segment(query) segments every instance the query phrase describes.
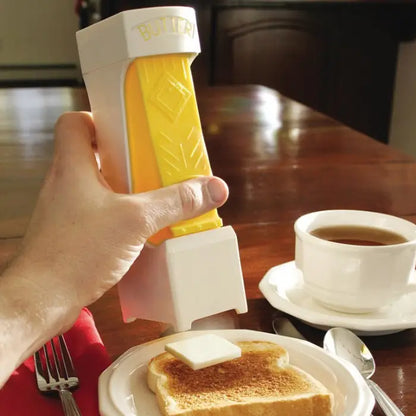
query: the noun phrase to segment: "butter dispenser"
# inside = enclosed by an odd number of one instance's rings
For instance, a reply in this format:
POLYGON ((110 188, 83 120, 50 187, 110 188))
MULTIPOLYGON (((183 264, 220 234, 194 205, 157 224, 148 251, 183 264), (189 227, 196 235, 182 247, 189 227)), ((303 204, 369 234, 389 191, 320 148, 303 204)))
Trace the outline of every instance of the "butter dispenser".
MULTIPOLYGON (((139 193, 174 184, 196 176, 212 174, 201 128, 190 66, 200 49, 194 9, 187 7, 156 7, 125 11, 77 32, 77 40, 82 71, 96 127, 96 137, 103 175, 113 189, 122 193, 139 193)), ((216 209, 201 216, 167 227, 149 239, 139 257, 118 285, 120 301, 124 322, 139 318, 169 323, 178 331, 190 329, 194 320, 233 309, 240 313, 248 311, 235 232, 230 226, 223 227, 216 209)))

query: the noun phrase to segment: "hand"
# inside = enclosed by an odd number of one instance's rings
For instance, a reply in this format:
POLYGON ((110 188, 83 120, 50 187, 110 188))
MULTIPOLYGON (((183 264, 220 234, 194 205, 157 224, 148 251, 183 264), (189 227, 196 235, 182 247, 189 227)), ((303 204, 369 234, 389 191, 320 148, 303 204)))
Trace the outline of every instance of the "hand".
POLYGON ((140 253, 146 239, 162 228, 179 221, 200 215, 223 204, 228 196, 228 188, 222 180, 214 177, 202 177, 150 192, 133 195, 117 194, 112 191, 99 171, 94 154, 94 126, 89 113, 66 113, 57 121, 55 132, 55 152, 51 168, 43 186, 20 251, 13 265, 13 270, 24 276, 28 283, 46 298, 56 300, 60 312, 62 328, 66 328, 73 323, 82 307, 93 302, 120 280, 140 253))
POLYGON ((199 215, 223 204, 229 195, 226 184, 218 178, 203 177, 154 191, 135 195, 122 195, 113 192, 99 172, 94 153, 94 126, 90 115, 86 113, 67 113, 58 120, 55 131, 55 152, 52 164, 41 191, 19 253, 0 277, 0 388, 14 369, 49 339, 58 333, 67 330, 76 319, 82 307, 92 303, 120 280, 140 253, 146 239, 165 226, 199 215))

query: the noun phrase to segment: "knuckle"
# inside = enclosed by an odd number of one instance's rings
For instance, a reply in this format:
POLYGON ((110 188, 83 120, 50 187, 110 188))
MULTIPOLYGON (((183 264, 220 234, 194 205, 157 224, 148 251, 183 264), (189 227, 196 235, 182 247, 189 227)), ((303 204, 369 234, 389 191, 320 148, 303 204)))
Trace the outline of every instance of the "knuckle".
POLYGON ((67 129, 71 129, 75 126, 84 126, 90 129, 90 133, 93 134, 93 127, 92 122, 90 117, 85 113, 74 111, 68 111, 61 114, 58 118, 55 124, 55 132, 63 132, 67 129))
POLYGON ((71 117, 73 117, 73 113, 71 112, 65 112, 59 116, 55 124, 55 130, 58 130, 65 126, 66 124, 70 122, 71 117))
POLYGON ((201 197, 195 188, 184 182, 178 189, 179 194, 179 198, 182 209, 184 213, 191 213, 197 211, 201 204, 201 197))

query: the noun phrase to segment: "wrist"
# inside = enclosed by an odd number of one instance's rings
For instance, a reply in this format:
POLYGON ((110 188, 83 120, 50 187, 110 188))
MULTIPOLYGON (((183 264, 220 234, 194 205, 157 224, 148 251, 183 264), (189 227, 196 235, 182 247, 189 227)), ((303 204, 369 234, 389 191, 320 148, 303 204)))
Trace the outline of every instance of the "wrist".
POLYGON ((58 333, 65 331, 75 320, 79 312, 76 308, 70 307, 71 303, 65 296, 65 291, 55 289, 48 293, 40 282, 49 280, 41 277, 48 272, 25 267, 19 261, 15 261, 5 270, 0 278, 0 387, 14 369, 18 367, 23 361, 37 350, 48 340, 58 333))

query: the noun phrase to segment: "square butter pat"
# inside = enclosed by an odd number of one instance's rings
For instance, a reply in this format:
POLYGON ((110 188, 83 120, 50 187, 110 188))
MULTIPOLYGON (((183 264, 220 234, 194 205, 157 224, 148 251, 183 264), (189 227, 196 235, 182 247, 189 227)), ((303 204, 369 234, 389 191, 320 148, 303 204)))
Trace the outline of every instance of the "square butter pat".
POLYGON ((212 334, 206 334, 171 343, 165 344, 165 350, 173 355, 177 358, 185 363, 194 370, 202 369, 203 368, 236 358, 241 357, 241 349, 231 342, 219 336, 212 334))

